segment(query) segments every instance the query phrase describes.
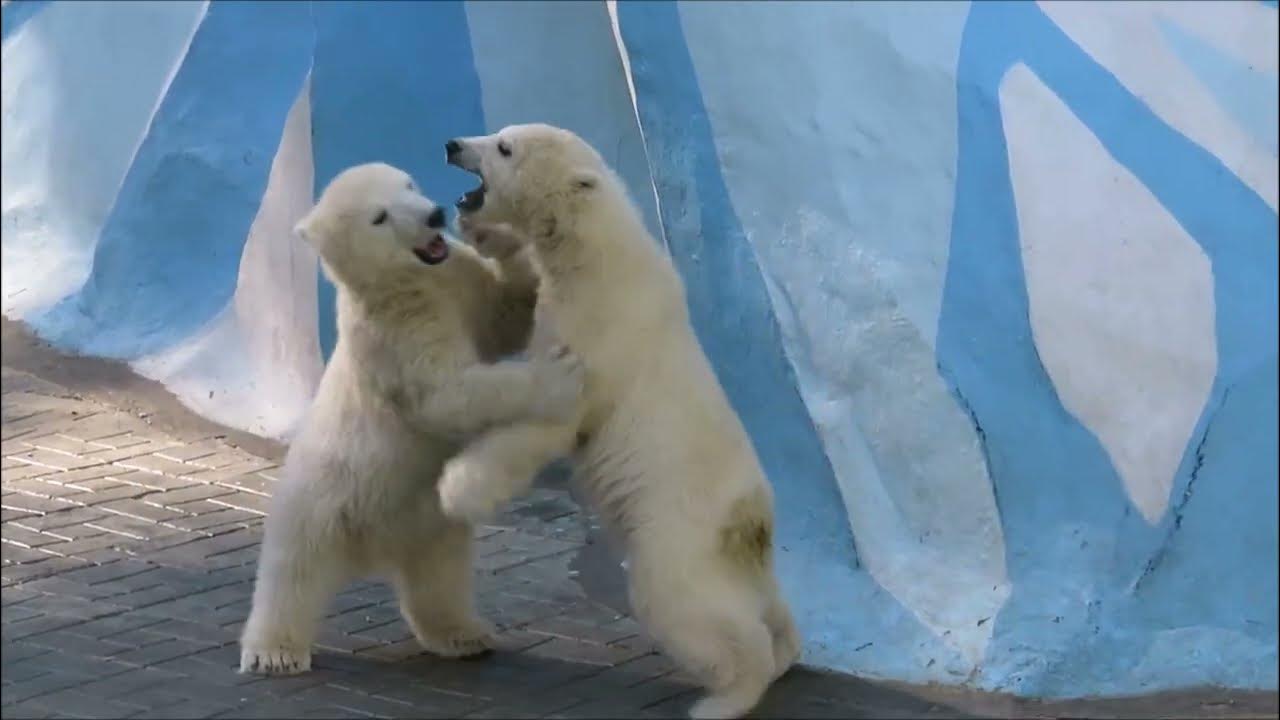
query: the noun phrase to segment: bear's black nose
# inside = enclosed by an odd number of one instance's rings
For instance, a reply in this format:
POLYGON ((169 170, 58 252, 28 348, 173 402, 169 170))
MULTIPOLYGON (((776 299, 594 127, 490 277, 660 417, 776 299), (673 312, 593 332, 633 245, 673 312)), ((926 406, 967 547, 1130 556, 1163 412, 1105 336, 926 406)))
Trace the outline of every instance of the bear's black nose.
POLYGON ((451 157, 461 151, 461 145, 456 139, 448 140, 445 145, 446 153, 447 157, 451 157))
POLYGON ((445 224, 445 213, 442 207, 436 207, 427 215, 426 222, 427 226, 434 229, 442 228, 445 224))

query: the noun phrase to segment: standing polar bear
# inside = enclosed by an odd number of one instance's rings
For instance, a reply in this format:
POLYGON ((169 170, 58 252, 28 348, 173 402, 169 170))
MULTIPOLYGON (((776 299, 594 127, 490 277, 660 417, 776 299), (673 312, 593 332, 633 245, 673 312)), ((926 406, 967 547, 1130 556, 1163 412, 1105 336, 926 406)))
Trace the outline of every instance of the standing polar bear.
POLYGON ((571 354, 528 362, 487 362, 522 348, 530 329, 538 279, 527 262, 515 254, 496 264, 444 239, 444 212, 420 194, 408 174, 384 164, 352 167, 335 178, 296 231, 314 246, 337 289, 338 341, 312 403, 289 450, 268 517, 251 610, 241 638, 241 672, 294 673, 310 669, 312 643, 324 608, 344 583, 363 574, 389 574, 398 592, 402 614, 425 649, 444 656, 476 655, 490 647, 490 627, 472 611, 471 525, 442 515, 435 486, 444 461, 468 438, 489 427, 539 419, 550 420, 572 416, 581 394, 582 367, 571 354))
POLYGON ((510 126, 491 136, 455 139, 447 144, 448 162, 478 175, 483 183, 457 203, 473 243, 484 254, 503 255, 527 240, 542 276, 533 346, 545 344, 549 322, 582 359, 586 369, 583 401, 571 423, 528 422, 486 432, 447 464, 439 485, 445 513, 477 521, 526 488, 541 465, 570 453, 588 499, 625 542, 632 609, 672 657, 711 691, 690 709, 693 717, 735 717, 745 714, 799 655, 800 639, 773 572, 772 494, 748 435, 730 405, 691 328, 682 283, 669 258, 649 234, 622 183, 592 147, 569 131, 543 125, 510 126))

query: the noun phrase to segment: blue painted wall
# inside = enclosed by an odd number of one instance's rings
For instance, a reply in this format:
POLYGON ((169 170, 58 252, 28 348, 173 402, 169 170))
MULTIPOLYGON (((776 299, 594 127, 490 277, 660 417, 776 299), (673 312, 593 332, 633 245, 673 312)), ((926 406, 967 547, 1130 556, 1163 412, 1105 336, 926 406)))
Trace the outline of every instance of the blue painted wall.
MULTIPOLYGON (((66 349, 158 367, 153 358, 203 353, 210 391, 226 378, 269 387, 264 371, 236 360, 252 351, 206 340, 235 297, 248 294, 244 263, 269 262, 244 251, 272 198, 318 193, 345 166, 378 159, 407 168, 428 194, 447 203, 473 181, 444 165, 442 142, 456 135, 493 130, 507 122, 549 121, 579 131, 615 163, 686 283, 699 338, 751 433, 778 494, 780 571, 806 637, 805 661, 828 668, 912 682, 953 683, 1051 698, 1126 693, 1209 684, 1255 689, 1277 687, 1277 214, 1275 3, 1224 3, 1211 17, 1189 4, 1041 6, 1033 3, 212 3, 182 6, 118 5, 124 29, 92 35, 103 24, 70 2, 11 2, 4 5, 4 311, 66 349), (126 86, 129 110, 95 126, 89 113, 68 112, 81 86, 126 86), (120 45, 119 70, 91 65, 71 72, 42 59, 48 48, 65 48, 67 69, 120 45), (276 173, 284 144, 308 148, 312 167, 276 173), (310 137, 290 137, 285 119, 304 110, 310 137), (1039 265, 1044 248, 1066 249, 1053 273, 1039 265), (108 148, 68 162, 57 147, 108 148), (1108 31, 1123 27, 1123 48, 1107 43, 1108 31)), ((326 357, 334 342, 332 287, 303 264, 255 269, 294 284, 317 318, 313 353, 326 357)), ((188 372, 179 386, 199 406, 207 388, 188 372)))
POLYGON ((92 268, 84 288, 29 319, 53 342, 105 357, 128 358, 169 345, 206 324, 226 303, 234 290, 241 249, 261 198, 286 115, 305 78, 311 62, 310 6, 299 3, 219 3, 211 6, 154 117, 95 247, 92 268))

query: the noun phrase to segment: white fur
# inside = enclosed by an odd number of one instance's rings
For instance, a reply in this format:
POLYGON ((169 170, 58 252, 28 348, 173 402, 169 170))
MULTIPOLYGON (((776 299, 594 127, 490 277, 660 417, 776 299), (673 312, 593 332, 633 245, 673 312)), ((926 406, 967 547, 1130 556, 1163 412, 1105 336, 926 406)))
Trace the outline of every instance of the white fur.
POLYGON ((747 571, 724 552, 723 532, 742 503, 758 508, 771 528, 772 494, 751 443, 703 353, 689 321, 683 285, 670 260, 647 231, 624 186, 592 148, 570 132, 544 125, 509 127, 492 136, 462 139, 450 162, 481 175, 487 189, 483 206, 464 216, 465 230, 481 253, 529 242, 543 278, 533 344, 536 348, 558 334, 582 359, 587 369, 584 396, 575 422, 519 424, 485 433, 446 465, 440 488, 446 514, 478 520, 527 487, 537 469, 557 456, 573 454, 579 482, 605 521, 625 539, 632 608, 672 657, 711 691, 690 710, 693 717, 737 717, 751 710, 771 681, 782 674, 799 655, 800 640, 773 573, 771 547, 758 571, 747 571))
POLYGON ((523 346, 531 324, 537 279, 525 258, 514 253, 498 264, 454 243, 446 261, 427 266, 411 250, 443 237, 425 221, 436 206, 419 194, 407 174, 382 164, 353 167, 337 177, 296 230, 316 248, 337 289, 338 341, 313 402, 289 450, 268 518, 250 614, 241 637, 241 672, 292 673, 308 670, 317 626, 332 595, 352 578, 375 573, 389 575, 397 590, 403 615, 425 649, 446 656, 471 655, 490 647, 490 628, 473 611, 471 587, 471 525, 441 514, 435 483, 445 459, 467 438, 488 427, 538 418, 564 418, 572 412, 581 392, 581 366, 572 355, 531 362, 487 362, 523 346))

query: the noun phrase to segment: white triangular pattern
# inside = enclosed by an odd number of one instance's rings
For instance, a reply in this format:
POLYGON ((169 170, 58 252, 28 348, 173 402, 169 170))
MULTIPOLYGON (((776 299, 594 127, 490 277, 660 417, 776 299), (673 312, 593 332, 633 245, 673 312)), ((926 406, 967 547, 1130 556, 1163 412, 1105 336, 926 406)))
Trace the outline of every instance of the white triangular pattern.
POLYGON ((1197 3, 1131 2, 1058 2, 1041 0, 1040 6, 1071 38, 1170 125, 1213 154, 1275 210, 1280 192, 1277 158, 1234 121, 1169 46, 1158 24, 1162 17, 1173 17, 1227 52, 1260 69, 1274 68, 1277 36, 1274 12, 1258 3, 1230 2, 1197 3))
POLYGON ((308 78, 290 110, 259 210, 252 224, 242 256, 235 295, 229 305, 200 332, 178 346, 137 361, 133 366, 141 373, 164 384, 194 410, 218 422, 261 435, 278 438, 286 436, 308 404, 323 370, 317 331, 317 257, 312 249, 293 234, 292 228, 313 204, 314 170, 311 140, 310 83, 308 78))
POLYGON ((0 107, 4 120, 4 140, 0 158, 0 173, 4 179, 0 199, 3 210, 3 314, 24 319, 76 291, 88 277, 97 240, 158 107, 205 14, 207 3, 116 2, 112 3, 49 3, 4 42, 0 107), (126 28, 148 27, 150 32, 125 42, 126 28))
POLYGON ((1167 508, 1172 481, 1216 375, 1214 279, 1206 254, 1133 174, 1116 162, 1097 139, 1026 65, 1017 65, 1002 80, 1000 93, 1034 340, 1044 366, 1064 406, 1098 437, 1123 481, 1130 498, 1148 522, 1157 523, 1167 508))

